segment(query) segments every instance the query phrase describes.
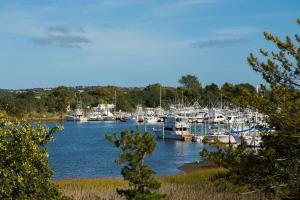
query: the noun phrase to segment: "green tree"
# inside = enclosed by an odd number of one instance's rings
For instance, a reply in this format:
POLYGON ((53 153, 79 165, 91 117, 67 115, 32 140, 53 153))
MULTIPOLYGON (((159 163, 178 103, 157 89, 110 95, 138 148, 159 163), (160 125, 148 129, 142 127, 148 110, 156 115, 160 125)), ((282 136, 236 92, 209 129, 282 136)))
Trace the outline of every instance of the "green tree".
POLYGON ((155 107, 159 105, 160 95, 160 89, 161 85, 157 83, 157 84, 148 85, 144 90, 144 97, 145 105, 148 107, 155 107))
POLYGON ((182 85, 182 87, 190 89, 200 89, 201 87, 201 85, 197 77, 193 75, 187 74, 189 75, 185 75, 180 78, 178 82, 182 85))
POLYGON ((220 102, 221 92, 219 88, 216 84, 212 83, 213 84, 207 85, 205 87, 203 93, 204 93, 203 98, 204 103, 210 107, 212 107, 219 106, 220 102))
POLYGON ((122 195, 131 200, 142 200, 140 199, 150 200, 161 199, 164 195, 159 194, 157 191, 160 187, 160 183, 155 179, 154 175, 154 171, 144 163, 145 157, 151 155, 154 151, 156 147, 156 142, 154 138, 151 133, 147 132, 143 134, 137 129, 135 133, 131 132, 131 133, 126 130, 123 131, 119 134, 115 133, 114 135, 106 135, 106 139, 120 149, 119 158, 115 161, 116 163, 124 166, 121 172, 125 180, 129 181, 130 187, 129 189, 118 189, 117 192, 122 195))
POLYGON ((184 90, 184 95, 187 100, 191 103, 192 103, 199 100, 201 96, 201 94, 202 88, 200 83, 197 77, 193 75, 188 74, 181 77, 178 82, 182 85, 181 86, 184 90))
MULTIPOLYGON (((247 60, 254 70, 261 74, 269 86, 262 88, 263 95, 252 95, 249 93, 245 93, 246 101, 254 108, 268 116, 268 122, 270 126, 275 128, 274 132, 263 134, 263 148, 256 151, 246 149, 235 155, 233 159, 229 156, 231 152, 225 149, 214 154, 208 154, 204 151, 207 157, 212 156, 221 160, 228 160, 228 158, 235 160, 234 164, 228 165, 229 162, 218 162, 226 164, 223 166, 230 168, 228 179, 235 184, 249 184, 253 190, 261 190, 269 194, 275 194, 285 199, 300 199, 300 91, 300 87, 299 83, 300 79, 300 39, 296 34, 294 42, 288 35, 283 41, 277 37, 265 32, 264 33, 266 40, 273 42, 279 51, 270 53, 260 48, 260 53, 265 60, 261 61, 251 53, 247 60)), ((300 20, 298 22, 300 26, 300 20)))
POLYGON ((43 101, 45 102, 45 106, 47 107, 49 112, 54 112, 61 113, 61 114, 66 112, 67 106, 71 104, 74 97, 74 91, 71 89, 63 86, 59 86, 61 87, 58 87, 49 92, 49 94, 43 96, 43 101))
MULTIPOLYGON (((283 40, 265 31, 264 35, 267 40, 275 44, 278 50, 277 52, 272 51, 268 52, 260 48, 260 53, 265 60, 261 61, 251 53, 247 60, 255 71, 261 74, 270 87, 270 91, 265 92, 266 96, 258 96, 254 106, 262 112, 269 116, 269 124, 276 128, 276 132, 268 135, 264 137, 264 149, 258 154, 261 162, 260 169, 266 166, 270 173, 260 173, 257 182, 264 183, 267 174, 268 181, 268 188, 274 190, 284 198, 293 199, 300 199, 300 90, 300 38, 295 34, 295 40, 288 36, 283 40)), ((300 26, 300 21, 298 18, 297 22, 300 26)))
POLYGON ((0 199, 48 199, 63 199, 59 191, 51 181, 52 172, 48 164, 48 153, 45 145, 51 140, 54 133, 60 129, 60 127, 55 127, 50 130, 41 124, 40 123, 34 128, 30 122, 24 121, 10 121, 4 114, 0 113, 0 189, 0 199))

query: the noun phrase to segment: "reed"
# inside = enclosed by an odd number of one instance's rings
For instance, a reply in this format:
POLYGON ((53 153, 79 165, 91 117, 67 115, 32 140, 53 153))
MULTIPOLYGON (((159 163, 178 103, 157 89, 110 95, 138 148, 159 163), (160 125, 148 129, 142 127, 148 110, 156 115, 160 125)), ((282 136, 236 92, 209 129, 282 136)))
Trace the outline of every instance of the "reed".
MULTIPOLYGON (((227 171, 222 168, 206 168, 208 169, 203 169, 192 172, 171 176, 158 177, 162 184, 160 192, 167 195, 167 199, 174 200, 182 200, 186 199, 191 200, 199 200, 203 199, 208 200, 233 200, 231 199, 240 200, 251 200, 266 199, 261 193, 253 193, 245 195, 225 191, 215 186, 210 180, 211 177, 220 173, 224 173, 227 171)), ((59 180, 54 182, 61 188, 61 190, 64 194, 71 197, 76 200, 120 200, 124 199, 117 194, 116 189, 121 188, 128 187, 128 183, 122 179, 110 178, 106 178, 104 179, 81 179, 59 180)))

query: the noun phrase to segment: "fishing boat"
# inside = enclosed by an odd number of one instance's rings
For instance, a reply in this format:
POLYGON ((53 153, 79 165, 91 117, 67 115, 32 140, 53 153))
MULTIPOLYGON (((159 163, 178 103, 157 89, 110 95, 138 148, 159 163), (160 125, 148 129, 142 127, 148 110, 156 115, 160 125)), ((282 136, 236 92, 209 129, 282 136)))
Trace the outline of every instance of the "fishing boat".
POLYGON ((65 118, 66 121, 73 121, 80 122, 84 122, 88 121, 88 119, 85 115, 82 107, 82 103, 80 93, 79 93, 75 95, 76 104, 76 108, 74 110, 71 115, 66 115, 65 118))
POLYGON ((163 126, 164 127, 160 130, 154 130, 154 132, 159 139, 163 139, 182 140, 190 140, 192 139, 192 135, 189 131, 189 127, 188 118, 186 117, 170 115, 171 116, 167 116, 165 125, 164 123, 163 126))

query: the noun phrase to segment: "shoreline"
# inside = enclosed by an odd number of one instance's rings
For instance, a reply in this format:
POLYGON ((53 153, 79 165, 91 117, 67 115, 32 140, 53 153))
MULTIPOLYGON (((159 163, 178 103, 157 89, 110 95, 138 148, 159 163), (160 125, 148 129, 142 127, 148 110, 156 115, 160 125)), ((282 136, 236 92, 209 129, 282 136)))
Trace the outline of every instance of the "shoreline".
POLYGON ((182 172, 180 173, 188 173, 197 171, 203 169, 214 168, 219 167, 216 164, 211 161, 203 160, 200 161, 185 163, 176 168, 178 169, 182 172))
MULTIPOLYGON (((180 172, 174 174, 168 175, 164 175, 156 176, 154 177, 161 178, 173 176, 189 173, 195 172, 200 170, 203 169, 218 168, 218 166, 214 163, 210 161, 202 160, 200 160, 202 161, 185 163, 177 167, 178 170, 180 170, 180 172)), ((52 181, 57 182, 64 181, 79 180, 83 181, 88 180, 121 180, 124 178, 121 176, 119 177, 86 177, 74 178, 70 177, 68 178, 64 178, 52 179, 52 181)))

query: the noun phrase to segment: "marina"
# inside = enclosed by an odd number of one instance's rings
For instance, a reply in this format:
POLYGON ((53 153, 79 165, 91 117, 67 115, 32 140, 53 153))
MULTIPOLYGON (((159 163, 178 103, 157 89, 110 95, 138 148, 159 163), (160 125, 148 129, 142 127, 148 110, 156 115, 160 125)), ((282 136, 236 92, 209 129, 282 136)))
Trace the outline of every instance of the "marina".
MULTIPOLYGON (((109 142, 105 140, 105 134, 109 134, 120 131, 125 129, 130 130, 135 130, 137 124, 133 121, 126 122, 86 122, 84 123, 68 122, 63 123, 64 130, 56 134, 53 142, 49 143, 48 147, 49 151, 49 162, 54 172, 53 179, 79 178, 108 177, 121 177, 120 170, 121 168, 113 162, 117 157, 118 151, 109 142)), ((185 142, 174 140, 157 140, 157 148, 153 155, 146 159, 146 163, 153 167, 157 173, 157 175, 169 175, 179 173, 178 167, 185 163, 192 162, 200 160, 199 151, 205 146, 208 148, 213 148, 201 143, 185 142)), ((159 125, 147 125, 147 129, 159 128, 159 125)), ((143 132, 146 128, 141 124, 139 128, 143 132)), ((201 125, 196 128, 201 131, 201 125)))
MULTIPOLYGON (((135 131, 137 127, 142 132, 151 132, 157 141, 157 148, 153 156, 145 160, 157 173, 157 175, 169 175, 179 173, 178 167, 185 163, 194 162, 201 160, 199 153, 204 147, 210 150, 216 149, 211 144, 218 142, 225 144, 234 145, 240 143, 242 136, 249 147, 260 147, 261 143, 261 133, 264 116, 258 113, 247 110, 243 111, 239 110, 198 108, 188 107, 181 107, 177 108, 173 107, 167 111, 162 111, 162 109, 154 109, 138 107, 136 113, 114 112, 110 111, 107 106, 100 105, 95 108, 92 108, 93 112, 88 114, 89 118, 83 121, 78 120, 70 121, 66 121, 61 125, 65 126, 63 131, 55 135, 55 140, 49 144, 49 160, 54 172, 54 179, 102 177, 120 177, 120 170, 119 166, 115 165, 114 161, 118 154, 117 150, 105 140, 105 134, 110 134, 124 130, 135 131), (107 119, 103 118, 102 113, 106 114, 107 119)), ((115 105, 108 105, 112 110, 115 105)), ((83 110, 79 112, 83 115, 83 110)))

